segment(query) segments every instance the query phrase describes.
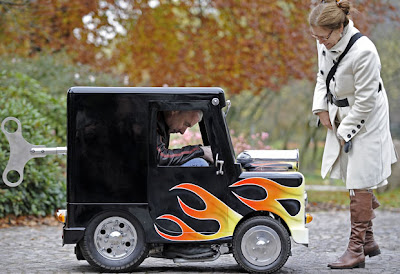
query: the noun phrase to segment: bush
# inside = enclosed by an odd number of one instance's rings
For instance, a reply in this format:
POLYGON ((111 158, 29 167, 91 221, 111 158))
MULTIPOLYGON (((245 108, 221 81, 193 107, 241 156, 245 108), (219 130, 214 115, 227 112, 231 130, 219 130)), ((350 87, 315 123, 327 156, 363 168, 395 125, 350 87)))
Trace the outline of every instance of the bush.
MULTIPOLYGON (((3 69, 0 73, 0 122, 10 115, 21 120, 23 137, 30 143, 36 145, 44 145, 48 147, 66 146, 66 98, 57 99, 48 95, 48 91, 35 80, 24 74, 3 69)), ((7 187, 0 177, 0 218, 9 215, 32 215, 43 216, 54 213, 57 208, 66 207, 66 183, 65 176, 66 156, 48 156, 30 160, 26 165, 24 171, 24 181, 18 186, 14 188, 7 187)), ((9 145, 5 136, 1 131, 0 136, 0 172, 3 173, 9 158, 9 145)))
POLYGON ((43 54, 33 58, 11 57, 6 57, 2 56, 2 62, 0 62, 0 70, 15 71, 25 74, 38 81, 42 87, 48 87, 47 91, 54 96, 65 95, 69 87, 74 86, 119 86, 123 85, 124 80, 122 76, 106 73, 96 71, 87 65, 77 64, 73 64, 70 57, 61 52, 57 54, 43 54))

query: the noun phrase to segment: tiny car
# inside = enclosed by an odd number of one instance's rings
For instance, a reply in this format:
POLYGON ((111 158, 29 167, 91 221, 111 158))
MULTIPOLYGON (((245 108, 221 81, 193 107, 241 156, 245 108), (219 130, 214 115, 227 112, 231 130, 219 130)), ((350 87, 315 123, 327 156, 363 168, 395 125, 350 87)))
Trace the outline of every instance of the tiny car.
POLYGON ((84 260, 103 271, 130 272, 148 257, 171 259, 178 263, 216 260, 222 254, 232 253, 238 264, 248 272, 270 273, 280 270, 291 254, 291 238, 298 244, 308 245, 308 230, 305 225, 312 219, 306 215, 305 208, 307 200, 304 177, 298 170, 298 150, 251 150, 243 152, 236 158, 226 120, 226 116, 230 106, 221 88, 128 87, 71 87, 67 95, 68 125, 67 148, 48 148, 30 145, 21 135, 19 120, 10 117, 3 121, 2 128, 10 143, 10 161, 4 173, 15 170, 21 174, 20 182, 9 182, 4 174, 5 182, 11 186, 17 186, 22 180, 23 166, 31 158, 44 156, 48 154, 67 154, 67 209, 58 211, 59 219, 64 223, 63 234, 63 244, 74 244, 77 260, 84 260), (159 112, 171 110, 202 110, 203 117, 198 126, 203 145, 211 147, 215 164, 203 167, 160 166, 157 161, 157 116, 159 112), (19 124, 18 132, 10 133, 4 130, 4 124, 11 119, 19 124), (17 147, 25 147, 29 152, 13 152, 17 147), (17 161, 17 157, 26 157, 21 161, 17 161), (180 250, 190 250, 190 255, 180 250))

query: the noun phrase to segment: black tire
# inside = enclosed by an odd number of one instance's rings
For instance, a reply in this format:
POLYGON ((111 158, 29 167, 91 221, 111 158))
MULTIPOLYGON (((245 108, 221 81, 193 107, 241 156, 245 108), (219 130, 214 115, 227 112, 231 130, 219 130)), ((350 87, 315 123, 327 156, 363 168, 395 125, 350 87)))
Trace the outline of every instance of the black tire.
POLYGON ((291 246, 290 236, 282 224, 276 220, 265 216, 256 216, 244 221, 236 229, 233 236, 233 254, 235 259, 240 266, 248 272, 263 273, 272 273, 278 271, 286 262, 290 254, 291 246))
POLYGON ((81 250, 80 243, 81 242, 78 242, 75 247, 75 254, 77 258, 77 260, 86 260, 83 255, 81 250))
POLYGON ((145 241, 145 234, 141 225, 136 218, 131 215, 124 212, 105 212, 95 217, 89 224, 85 231, 84 237, 80 244, 83 257, 92 265, 106 271, 121 272, 130 272, 139 265, 147 257, 148 251, 147 245, 145 241))

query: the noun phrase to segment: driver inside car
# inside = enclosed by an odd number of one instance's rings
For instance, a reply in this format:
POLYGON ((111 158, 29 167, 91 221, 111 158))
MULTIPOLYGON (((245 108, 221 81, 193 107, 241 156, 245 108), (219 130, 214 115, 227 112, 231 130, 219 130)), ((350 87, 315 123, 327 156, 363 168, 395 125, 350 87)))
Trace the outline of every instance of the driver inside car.
POLYGON ((209 163, 213 163, 213 155, 210 146, 192 145, 185 146, 177 149, 169 149, 170 133, 179 133, 184 134, 187 128, 190 128, 202 120, 203 114, 202 110, 194 110, 184 111, 174 110, 172 111, 163 111, 158 113, 157 120, 157 161, 160 166, 209 166, 209 163))

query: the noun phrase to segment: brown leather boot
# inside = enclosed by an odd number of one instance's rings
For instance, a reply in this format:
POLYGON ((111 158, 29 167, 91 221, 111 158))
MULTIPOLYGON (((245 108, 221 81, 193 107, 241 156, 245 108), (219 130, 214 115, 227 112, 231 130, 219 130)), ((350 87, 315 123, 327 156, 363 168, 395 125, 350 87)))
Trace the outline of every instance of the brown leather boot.
MULTIPOLYGON (((364 255, 367 256, 371 257, 379 255, 381 253, 380 249, 378 245, 375 241, 373 236, 372 221, 368 222, 368 227, 366 232, 364 248, 364 255)), ((375 209, 379 207, 380 205, 379 201, 377 199, 373 193, 372 195, 372 208, 375 209)))
POLYGON ((344 269, 361 268, 365 268, 365 260, 364 249, 363 249, 365 233, 367 228, 368 222, 353 222, 351 228, 351 233, 347 249, 341 257, 339 257, 337 261, 327 266, 333 269, 344 269))
POLYGON ((368 226, 366 232, 364 248, 364 253, 365 257, 367 256, 371 257, 379 255, 381 253, 380 249, 378 245, 375 241, 373 235, 372 225, 372 221, 371 220, 368 224, 368 226))
POLYGON ((376 209, 377 208, 381 205, 380 203, 372 191, 371 189, 372 197, 372 209, 376 209))
POLYGON ((351 233, 347 249, 341 257, 335 262, 327 266, 333 269, 340 269, 365 268, 365 260, 364 249, 365 237, 369 222, 375 217, 372 207, 372 192, 365 190, 354 190, 354 195, 350 196, 351 229, 351 233))

